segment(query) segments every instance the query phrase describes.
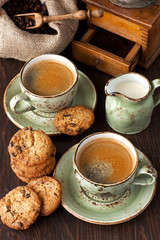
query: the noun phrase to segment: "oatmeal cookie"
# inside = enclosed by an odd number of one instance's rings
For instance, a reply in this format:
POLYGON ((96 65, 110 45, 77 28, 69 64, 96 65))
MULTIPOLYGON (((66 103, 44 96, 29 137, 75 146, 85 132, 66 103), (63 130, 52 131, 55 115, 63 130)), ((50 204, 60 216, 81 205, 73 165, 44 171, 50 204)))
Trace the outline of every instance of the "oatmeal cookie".
POLYGON ((71 106, 73 107, 66 108, 57 113, 53 122, 53 126, 59 131, 65 134, 72 136, 74 136, 82 133, 92 125, 94 121, 94 113, 88 107, 82 106, 71 106))
POLYGON ((11 167, 13 171, 17 176, 18 178, 22 180, 22 176, 25 180, 26 177, 26 181, 23 182, 28 182, 27 178, 28 179, 31 180, 32 178, 36 178, 45 176, 50 174, 53 170, 55 165, 53 164, 51 164, 47 166, 42 169, 44 170, 32 172, 30 173, 28 168, 28 172, 24 171, 22 171, 17 168, 13 165, 11 165, 11 167))
POLYGON ((41 201, 37 193, 29 187, 27 186, 19 186, 12 190, 4 197, 0 200, 0 213, 2 222, 9 227, 15 229, 19 230, 23 230, 29 228, 30 225, 33 224, 39 215, 41 208, 41 201))
POLYGON ((55 154, 51 154, 50 157, 51 158, 48 158, 45 162, 38 165, 29 166, 27 167, 26 165, 22 165, 20 161, 19 162, 14 160, 15 159, 11 157, 11 168, 13 165, 13 168, 16 168, 22 171, 22 172, 29 173, 33 173, 38 172, 38 173, 42 171, 44 171, 42 170, 48 166, 52 166, 54 165, 55 167, 56 161, 55 154))
POLYGON ((61 185, 59 182, 59 181, 52 177, 46 176, 43 177, 35 179, 32 179, 30 182, 29 180, 28 186, 32 188, 39 196, 42 201, 42 206, 41 210, 40 215, 44 216, 48 216, 50 214, 55 211, 60 204, 61 200, 61 185))
POLYGON ((40 176, 42 172, 47 168, 49 171, 50 172, 52 171, 55 166, 56 162, 56 161, 55 157, 50 158, 48 161, 47 161, 41 164, 29 167, 24 166, 19 163, 18 164, 14 164, 12 160, 11 162, 11 166, 12 170, 16 169, 20 171, 21 173, 22 171, 22 175, 27 175, 27 176, 31 175, 35 175, 35 177, 38 177, 39 174, 40 176), (49 168, 52 168, 52 170, 50 171, 49 168))
POLYGON ((36 165, 34 168, 34 166, 32 167, 28 167, 28 169, 24 170, 22 170, 16 167, 15 165, 11 164, 11 167, 14 172, 17 176, 18 177, 20 176, 25 178, 29 178, 29 179, 41 177, 47 175, 49 175, 53 170, 55 166, 55 159, 54 157, 53 161, 48 164, 44 165, 43 163, 43 167, 42 169, 40 165, 36 165), (40 166, 40 170, 39 168, 40 166))
POLYGON ((19 175, 17 177, 22 181, 26 183, 27 183, 32 179, 25 177, 23 177, 19 175))
POLYGON ((11 139, 9 144, 8 149, 11 159, 11 164, 18 165, 20 164, 27 167, 31 166, 35 166, 41 164, 45 162, 49 159, 51 155, 55 156, 56 150, 56 149, 51 140, 49 136, 41 130, 34 130, 33 131, 31 127, 28 127, 21 129, 16 133, 14 135, 11 139))

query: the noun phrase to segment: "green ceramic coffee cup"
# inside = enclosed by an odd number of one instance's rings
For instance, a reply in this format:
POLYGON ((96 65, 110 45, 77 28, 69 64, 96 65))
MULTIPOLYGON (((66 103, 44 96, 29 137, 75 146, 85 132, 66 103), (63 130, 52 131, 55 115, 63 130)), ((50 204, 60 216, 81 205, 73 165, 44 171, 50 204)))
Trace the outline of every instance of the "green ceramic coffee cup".
MULTIPOLYGON (((73 167, 75 176, 83 192, 88 198, 98 202, 110 202, 115 201, 122 197, 130 187, 131 184, 144 186, 151 185, 156 181, 157 175, 157 171, 151 166, 142 166, 140 169, 139 164, 138 155, 136 150, 132 143, 127 139, 119 134, 108 132, 98 132, 88 136, 79 142, 75 150, 73 157, 73 167), (114 162, 110 158, 110 152, 116 155, 118 151, 112 152, 114 148, 112 148, 112 144, 109 151, 108 149, 108 155, 105 151, 105 157, 102 156, 103 149, 96 153, 96 149, 97 143, 103 140, 110 141, 105 144, 113 143, 113 141, 117 144, 119 144, 120 149, 124 148, 130 158, 125 159, 125 163, 120 171, 120 163, 118 166, 117 163, 115 169, 114 162), (111 183, 104 182, 102 181, 103 177, 109 176, 110 179, 114 173, 121 171, 120 175, 130 163, 131 160, 132 166, 127 175, 119 181, 111 183), (91 146, 91 151, 95 153, 91 156, 87 151, 91 146), (84 152, 89 155, 83 155, 84 152), (101 161, 103 157, 105 161, 101 161), (90 158, 89 161, 85 159, 90 158), (85 174, 83 169, 83 168, 85 168, 85 174)), ((117 156, 118 161, 120 157, 121 156, 117 156)), ((106 148, 107 150, 107 144, 106 148)))
MULTIPOLYGON (((65 57, 59 55, 53 54, 46 54, 34 58, 27 62, 22 68, 20 74, 20 86, 22 93, 16 95, 11 99, 10 103, 10 107, 14 113, 24 113, 30 111, 37 111, 38 114, 43 114, 43 115, 57 112, 66 107, 71 103, 76 93, 77 88, 78 84, 78 71, 76 67, 70 60, 65 57), (45 60, 49 60, 58 63, 67 67, 72 73, 73 79, 72 84, 69 88, 64 91, 54 95, 48 95, 46 96, 33 93, 30 89, 28 89, 24 83, 24 76, 27 70, 33 66, 33 64, 40 64, 38 63, 45 60)), ((49 79, 50 82, 53 79, 49 79)), ((67 81, 67 78, 64 80, 67 81)))

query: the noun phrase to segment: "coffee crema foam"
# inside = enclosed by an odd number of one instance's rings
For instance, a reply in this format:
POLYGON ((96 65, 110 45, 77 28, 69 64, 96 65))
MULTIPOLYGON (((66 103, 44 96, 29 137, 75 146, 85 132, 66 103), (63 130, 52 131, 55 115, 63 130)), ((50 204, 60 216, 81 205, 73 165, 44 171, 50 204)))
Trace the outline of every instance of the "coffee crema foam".
POLYGON ((128 149, 118 141, 113 139, 107 138, 102 138, 100 139, 91 141, 90 143, 86 144, 86 146, 81 149, 77 156, 78 160, 77 162, 77 166, 80 172, 88 179, 89 179, 94 182, 99 183, 110 184, 119 182, 123 180, 129 176, 133 170, 134 164, 132 156, 128 149))
POLYGON ((64 92, 72 86, 74 82, 74 77, 75 77, 72 71, 66 66, 60 63, 58 63, 52 60, 42 60, 35 63, 28 67, 24 73, 23 79, 23 83, 26 89, 27 89, 31 92, 37 95, 44 96, 53 96, 64 92))

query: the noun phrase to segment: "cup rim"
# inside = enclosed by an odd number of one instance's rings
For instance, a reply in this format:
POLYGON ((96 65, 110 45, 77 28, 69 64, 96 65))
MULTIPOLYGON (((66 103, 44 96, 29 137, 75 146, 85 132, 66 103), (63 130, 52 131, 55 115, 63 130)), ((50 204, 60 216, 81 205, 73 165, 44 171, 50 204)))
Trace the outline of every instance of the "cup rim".
POLYGON ((129 180, 135 173, 137 169, 139 160, 138 159, 138 154, 135 147, 131 142, 131 141, 126 138, 123 136, 119 134, 111 132, 102 131, 100 132, 93 133, 87 136, 80 141, 76 147, 74 151, 73 158, 73 167, 76 172, 78 172, 79 175, 88 182, 94 184, 96 186, 111 187, 119 185, 129 180), (136 158, 136 162, 132 170, 132 171, 127 177, 120 181, 115 183, 101 183, 95 182, 91 180, 86 177, 80 172, 76 163, 76 154, 80 145, 87 139, 95 135, 103 134, 107 134, 105 133, 110 134, 117 135, 123 138, 129 142, 133 148, 135 152, 136 158))
POLYGON ((20 71, 20 82, 21 88, 22 86, 25 91, 25 92, 29 93, 29 94, 39 98, 48 98, 59 97, 65 94, 71 90, 76 84, 78 80, 78 70, 76 66, 71 60, 64 56, 56 54, 43 54, 32 58, 26 62, 25 63, 22 67, 20 71), (57 56, 63 59, 67 59, 72 65, 75 71, 75 75, 76 77, 74 82, 72 86, 65 91, 61 93, 54 95, 44 95, 44 96, 33 93, 26 88, 23 83, 22 78, 23 73, 26 66, 33 60, 40 57, 44 57, 42 56, 57 56))
POLYGON ((120 74, 108 80, 109 81, 105 84, 104 91, 107 96, 112 96, 114 95, 121 96, 134 102, 139 102, 144 100, 148 97, 151 92, 151 84, 149 80, 143 75, 139 73, 135 72, 127 72, 129 73, 120 74), (110 82, 115 79, 124 75, 132 75, 132 74, 141 76, 142 77, 148 82, 149 88, 149 89, 146 95, 140 98, 132 98, 120 93, 116 92, 111 93, 107 93, 106 89, 110 82))

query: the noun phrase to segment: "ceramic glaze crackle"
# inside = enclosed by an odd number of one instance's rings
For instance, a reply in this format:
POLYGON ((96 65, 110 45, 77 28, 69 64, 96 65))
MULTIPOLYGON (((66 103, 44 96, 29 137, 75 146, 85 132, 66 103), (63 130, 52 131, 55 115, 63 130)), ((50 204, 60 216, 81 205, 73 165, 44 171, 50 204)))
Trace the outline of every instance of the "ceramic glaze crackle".
MULTIPOLYGON (((148 79, 141 75, 136 73, 130 73, 121 75, 108 81, 108 82, 105 86, 106 99, 105 104, 106 119, 111 128, 118 132, 126 134, 134 134, 140 132, 146 128, 150 123, 153 110, 160 102, 160 94, 154 97, 153 96, 155 89, 160 86, 160 79, 155 79, 150 83, 148 79), (116 89, 119 84, 122 84, 127 87, 128 82, 130 82, 141 85, 145 90, 144 95, 138 98, 130 97, 120 92, 117 92, 116 89)), ((135 92, 136 96, 136 88, 125 89, 130 93, 128 94, 135 92)), ((138 87, 137 90, 138 92, 138 87)))

